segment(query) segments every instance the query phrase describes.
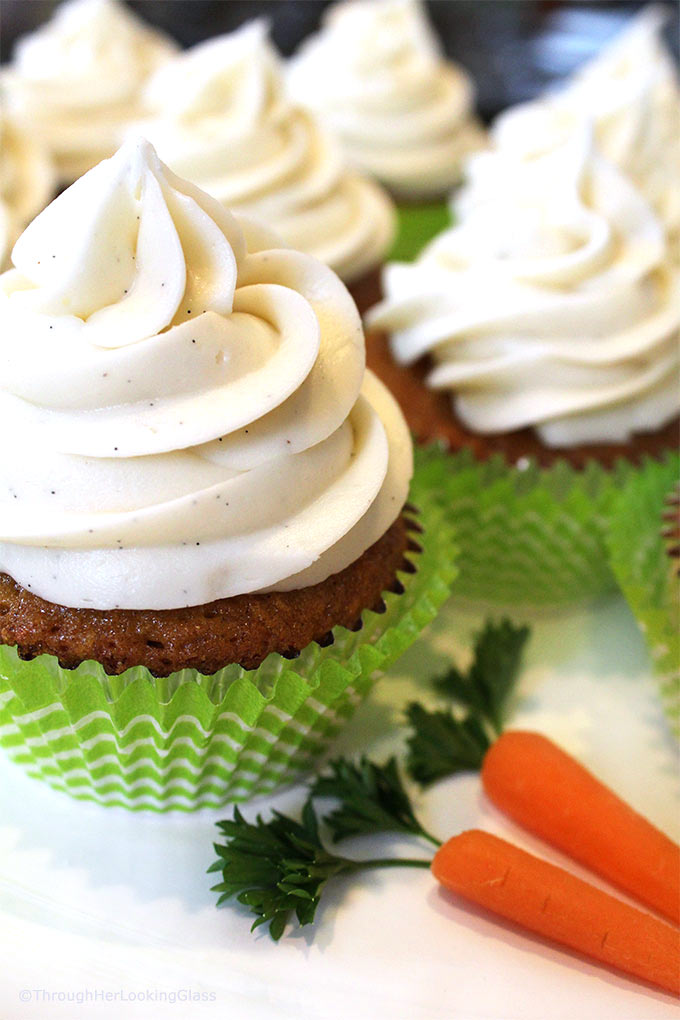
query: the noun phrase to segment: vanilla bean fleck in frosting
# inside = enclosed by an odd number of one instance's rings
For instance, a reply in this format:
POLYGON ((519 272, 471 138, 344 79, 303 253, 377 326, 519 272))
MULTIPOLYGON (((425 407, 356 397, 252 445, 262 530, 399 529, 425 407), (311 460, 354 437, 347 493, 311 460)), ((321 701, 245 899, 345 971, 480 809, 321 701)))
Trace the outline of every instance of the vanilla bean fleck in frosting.
POLYGON ((0 97, 2 104, 0 108, 0 270, 6 266, 12 245, 31 218, 47 204, 55 190, 55 172, 48 155, 32 137, 27 129, 15 121, 6 111, 4 98, 0 97))
POLYGON ((138 127, 153 143, 162 159, 177 173, 194 182, 231 210, 262 218, 295 249, 307 252, 331 266, 346 282, 354 281, 381 263, 394 238, 395 216, 390 198, 376 183, 349 169, 337 143, 324 131, 312 114, 293 105, 285 93, 279 59, 267 37, 266 23, 257 20, 232 33, 195 46, 159 70, 144 91, 149 116, 138 127))
POLYGON ((586 121, 593 124, 599 149, 603 155, 627 174, 653 206, 670 235, 679 235, 680 228, 680 89, 674 61, 665 47, 662 34, 667 15, 662 8, 654 5, 645 9, 631 21, 628 27, 559 89, 536 100, 510 108, 497 119, 490 134, 497 148, 528 158, 562 145, 569 135, 586 121))
POLYGON ((102 159, 111 156, 120 144, 127 124, 140 116, 139 98, 141 89, 148 76, 173 55, 177 47, 168 37, 146 25, 118 0, 69 0, 59 5, 53 18, 39 29, 21 38, 14 49, 13 58, 4 76, 11 105, 51 153, 63 182, 70 183, 102 159))
POLYGON ((198 604, 245 592, 294 589, 317 583, 353 562, 391 526, 405 503, 412 467, 411 443, 403 418, 388 392, 365 369, 364 337, 355 305, 334 272, 311 257, 286 248, 261 225, 236 219, 215 200, 173 174, 144 140, 130 141, 112 158, 98 165, 48 206, 23 233, 12 252, 15 268, 0 276, 0 425, 7 440, 0 446, 0 570, 48 601, 76 607, 162 609, 198 604))
POLYGON ((485 135, 473 116, 474 91, 467 73, 444 58, 419 0, 348 0, 329 8, 320 32, 304 42, 289 66, 289 85, 294 98, 318 112, 341 139, 354 164, 372 174, 399 196, 411 200, 445 195, 460 180, 462 160, 471 152, 485 145, 485 135))
POLYGON ((369 326, 389 331, 394 358, 407 365, 428 354, 433 362, 426 382, 433 388, 451 391, 454 412, 468 429, 483 434, 503 433, 533 426, 546 445, 564 447, 586 443, 627 441, 632 433, 654 430, 669 422, 680 411, 680 274, 670 255, 661 222, 632 184, 594 149, 589 131, 577 132, 563 147, 532 161, 518 161, 497 152, 477 156, 471 186, 461 197, 462 223, 437 237, 413 265, 390 264, 384 272, 385 300, 368 315, 369 326))

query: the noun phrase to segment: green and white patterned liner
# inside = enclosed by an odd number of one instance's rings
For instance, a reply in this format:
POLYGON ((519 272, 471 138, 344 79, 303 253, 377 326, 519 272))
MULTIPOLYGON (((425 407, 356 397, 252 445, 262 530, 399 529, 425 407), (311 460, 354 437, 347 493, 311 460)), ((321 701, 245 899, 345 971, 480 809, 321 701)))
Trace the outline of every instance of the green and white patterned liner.
POLYGON ((364 612, 361 631, 335 628, 333 645, 323 648, 312 642, 294 662, 273 654, 255 671, 229 666, 209 678, 189 670, 157 679, 141 666, 116 677, 108 676, 98 663, 86 662, 74 670, 62 670, 54 657, 45 655, 24 663, 9 646, 0 646, 0 746, 29 774, 74 797, 137 810, 192 810, 246 799, 292 781, 310 768, 371 688, 378 671, 384 670, 414 641, 448 596, 455 571, 453 530, 437 504, 416 477, 411 494, 419 509, 421 554, 410 554, 417 571, 401 574, 403 594, 385 593, 385 613, 364 612))
POLYGON ((669 509, 666 499, 674 490, 680 478, 680 456, 672 455, 662 464, 650 463, 639 473, 632 477, 617 498, 609 530, 608 541, 613 572, 645 636, 653 662, 663 706, 676 737, 680 738, 680 579, 677 574, 678 562, 669 558, 662 533, 664 527, 663 512, 669 509))
POLYGON ((528 459, 524 468, 512 467, 499 455, 481 463, 468 451, 453 453, 437 445, 418 449, 417 461, 424 480, 441 478, 443 463, 447 468, 439 495, 456 530, 458 576, 453 589, 454 596, 492 604, 554 607, 594 599, 616 590, 617 584, 609 562, 607 535, 616 499, 628 479, 638 470, 623 459, 610 471, 591 461, 583 471, 574 470, 566 461, 558 461, 553 467, 544 470, 528 459))

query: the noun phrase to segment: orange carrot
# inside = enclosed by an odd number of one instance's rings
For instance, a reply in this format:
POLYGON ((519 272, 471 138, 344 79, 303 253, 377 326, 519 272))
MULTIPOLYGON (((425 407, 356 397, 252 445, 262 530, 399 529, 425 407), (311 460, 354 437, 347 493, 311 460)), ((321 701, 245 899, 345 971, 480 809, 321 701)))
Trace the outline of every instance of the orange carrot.
POLYGON ((680 847, 623 801, 575 760, 547 738, 531 732, 507 731, 492 746, 485 756, 482 771, 482 781, 487 795, 499 808, 520 824, 645 904, 680 925, 680 847))
POLYGON ((439 849, 432 863, 434 877, 449 890, 529 930, 568 947, 602 963, 680 996, 680 930, 619 900, 562 869, 537 858, 501 839, 478 830, 471 830, 452 838, 439 849))

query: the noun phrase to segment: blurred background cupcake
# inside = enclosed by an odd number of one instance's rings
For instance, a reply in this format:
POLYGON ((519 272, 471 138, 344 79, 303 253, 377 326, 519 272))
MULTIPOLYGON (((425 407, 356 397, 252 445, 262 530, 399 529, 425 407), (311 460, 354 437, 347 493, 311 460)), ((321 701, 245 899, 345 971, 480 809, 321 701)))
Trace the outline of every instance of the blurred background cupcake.
POLYGON ((69 184, 105 157, 111 156, 120 143, 126 124, 139 115, 139 98, 141 87, 149 75, 175 52, 176 46, 168 37, 145 24, 123 3, 116 0, 68 0, 56 8, 52 19, 19 39, 13 50, 11 63, 4 72, 3 79, 10 106, 15 115, 52 155, 62 184, 69 184))
MULTIPOLYGON (((611 459, 632 443, 653 451, 666 425, 677 418, 680 402, 678 387, 680 311, 680 277, 661 223, 633 183, 600 155, 588 126, 572 132, 562 146, 529 162, 499 152, 478 159, 460 224, 439 235, 414 264, 392 264, 384 271, 386 300, 369 314, 370 325, 391 333, 390 353, 398 365, 425 368, 424 385, 451 400, 441 421, 430 414, 414 422, 420 439, 443 438, 455 446, 465 443, 484 453, 499 448, 513 460, 532 455, 545 464, 554 459, 551 450, 562 450, 577 465, 594 452, 611 459)), ((425 410, 420 404, 413 409, 414 418, 425 410)))
POLYGON ((456 520, 461 553, 458 593, 486 601, 546 605, 594 597, 616 587, 606 540, 620 490, 640 470, 665 471, 678 444, 680 281, 673 251, 674 203, 668 192, 677 153, 677 133, 670 129, 678 108, 676 73, 659 37, 664 18, 656 8, 644 12, 617 37, 612 14, 605 5, 583 15, 566 5, 555 10, 547 32, 532 41, 535 64, 547 68, 577 52, 579 16, 585 42, 580 54, 593 58, 561 90, 502 114, 492 131, 493 147, 467 160, 465 185, 452 199, 457 225, 441 233, 413 264, 395 263, 384 271, 385 300, 369 314, 368 361, 396 393, 417 438, 442 444, 420 456, 434 463, 448 459, 451 478, 443 496, 456 520), (600 55, 592 40, 596 14, 601 16, 600 55), (565 46, 565 31, 570 30, 572 47, 565 46))
POLYGON ((400 236, 395 251, 400 258, 418 250, 449 219, 443 198, 461 180, 464 157, 485 144, 485 135, 474 113, 474 88, 470 77, 461 67, 447 60, 420 0, 346 0, 327 9, 320 32, 305 41, 289 64, 288 81, 293 96, 316 111, 336 133, 353 163, 372 175, 390 189, 400 203, 400 236))
POLYGON ((6 101, 0 91, 0 270, 7 268, 12 246, 27 223, 44 207, 54 194, 56 179, 55 171, 48 154, 35 139, 31 132, 11 117, 6 108, 6 101))
POLYGON ((361 173, 350 170, 338 142, 321 126, 313 114, 293 104, 285 94, 279 58, 268 39, 266 22, 258 19, 229 34, 199 44, 169 62, 154 75, 144 91, 144 103, 150 115, 135 128, 154 143, 162 159, 177 172, 210 193, 227 208, 262 219, 293 247, 313 255, 331 267, 350 287, 361 309, 376 300, 379 294, 379 270, 395 236, 395 210, 385 190, 361 173))
POLYGON ((369 313, 368 362, 397 394, 415 435, 423 441, 439 440, 458 455, 448 497, 457 521, 462 549, 460 590, 483 600, 546 603, 598 595, 614 585, 604 538, 615 489, 630 466, 651 457, 660 460, 677 446, 680 403, 680 277, 663 224, 630 178, 601 156, 590 123, 582 120, 559 145, 529 160, 505 149, 475 157, 459 224, 438 236, 414 263, 389 265, 384 273, 385 300, 369 313))

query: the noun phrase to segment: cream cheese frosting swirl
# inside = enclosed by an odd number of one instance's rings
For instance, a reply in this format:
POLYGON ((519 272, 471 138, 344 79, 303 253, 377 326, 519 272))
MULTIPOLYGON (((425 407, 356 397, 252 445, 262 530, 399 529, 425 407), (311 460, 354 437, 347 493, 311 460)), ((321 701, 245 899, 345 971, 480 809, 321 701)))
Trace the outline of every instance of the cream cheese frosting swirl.
POLYGON ((279 60, 267 38, 266 23, 257 20, 232 33, 198 45, 159 70, 144 92, 150 117, 138 126, 173 170, 206 190, 227 208, 264 219, 292 246, 328 264, 348 283, 381 264, 394 236, 395 218, 391 200, 377 184, 349 170, 336 142, 323 130, 311 114, 292 105, 285 94, 279 60))
POLYGON ((478 180, 488 173, 498 188, 481 187, 474 202, 469 194, 464 222, 434 239, 415 264, 388 266, 384 280, 386 300, 369 315, 369 324, 390 331, 393 352, 399 363, 410 363, 428 354, 434 363, 427 380, 432 387, 451 391, 454 411, 468 428, 482 434, 502 433, 533 426, 546 445, 565 447, 583 443, 627 441, 633 432, 656 430, 674 417, 680 408, 679 370, 680 278, 657 217, 628 180, 593 149, 588 132, 573 137, 565 146, 528 164, 517 164, 496 153, 479 157, 478 180))
POLYGON ((316 583, 353 562, 391 526, 405 502, 412 466, 410 438, 400 412, 384 387, 364 370, 364 339, 355 305, 335 273, 311 257, 285 248, 262 226, 233 218, 217 201, 173 175, 145 141, 131 141, 60 195, 23 233, 12 252, 15 268, 0 276, 0 427, 11 440, 0 447, 0 569, 41 597, 66 606, 163 610, 261 590, 288 590, 316 583))
POLYGON ((558 91, 508 110, 497 119, 492 130, 492 140, 501 150, 531 158, 563 144, 567 137, 585 121, 592 122, 600 152, 629 176, 656 210, 670 235, 680 234, 680 92, 675 65, 663 42, 662 31, 666 18, 663 8, 652 6, 642 11, 621 34, 595 58, 583 67, 558 91))
POLYGON ((9 97, 19 116, 30 124, 32 131, 51 152, 63 182, 68 183, 117 150, 128 122, 140 116, 139 93, 148 76, 176 51, 175 43, 161 33, 146 25, 118 0, 68 0, 59 6, 53 19, 34 32, 20 39, 5 77, 9 97))
POLYGON ((23 127, 7 114, 4 101, 0 99, 0 199, 0 270, 6 265, 11 247, 29 220, 43 208, 53 195, 56 183, 54 170, 48 155, 23 127))
POLYGON ((474 92, 471 81, 463 69, 445 60, 419 0, 352 0, 332 6, 319 33, 305 41, 289 65, 289 86, 294 98, 318 112, 341 139, 354 164, 373 175, 397 195, 408 200, 442 196, 459 181, 463 157, 485 145, 484 134, 473 116, 474 92))

